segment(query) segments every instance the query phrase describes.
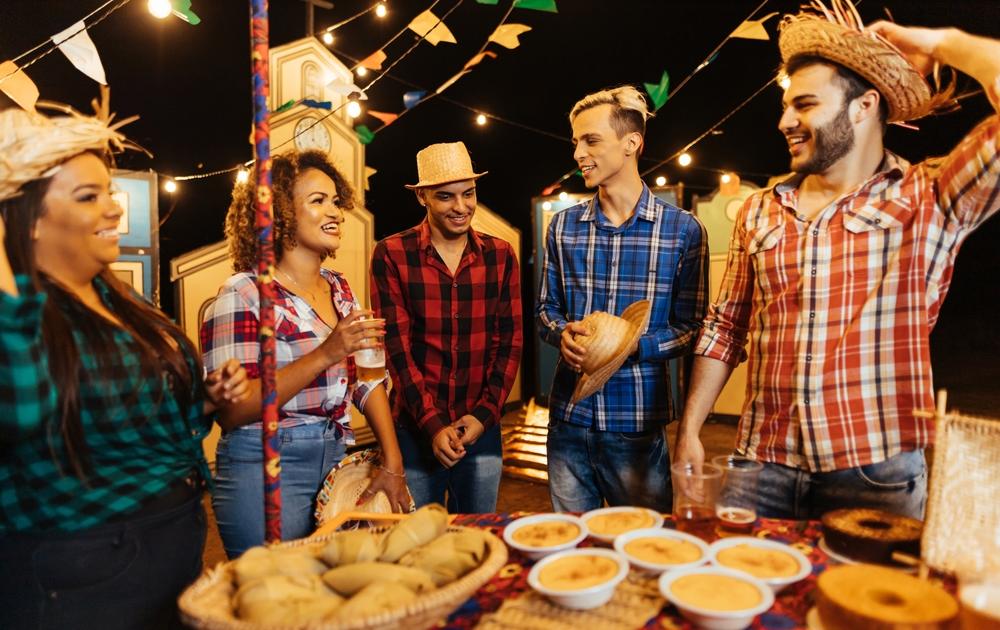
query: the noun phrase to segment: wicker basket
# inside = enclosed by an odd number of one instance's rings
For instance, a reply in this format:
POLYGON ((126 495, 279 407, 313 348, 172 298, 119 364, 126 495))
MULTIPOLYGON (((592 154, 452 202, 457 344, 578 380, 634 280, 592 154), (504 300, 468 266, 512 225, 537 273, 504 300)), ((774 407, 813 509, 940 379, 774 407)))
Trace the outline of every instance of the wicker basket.
MULTIPOLYGON (((508 554, 505 544, 490 532, 484 532, 488 550, 485 560, 480 566, 459 579, 438 589, 422 595, 408 605, 367 618, 314 624, 307 627, 319 630, 394 630, 400 628, 425 628, 446 617, 499 571, 507 561, 508 554)), ((293 626, 265 626, 244 621, 234 616, 230 601, 234 593, 232 561, 208 570, 181 594, 178 603, 183 621, 191 627, 206 630, 292 630, 293 626)), ((278 547, 320 546, 337 534, 332 534, 282 543, 278 547)), ((384 534, 391 528, 379 527, 372 530, 375 534, 384 534)), ((449 526, 448 531, 457 532, 467 528, 449 526)))
POLYGON ((922 558, 933 569, 952 574, 968 575, 990 570, 989 563, 994 563, 993 569, 1000 572, 1000 463, 1000 421, 949 414, 939 418, 936 430, 933 471, 929 486, 929 498, 922 540, 922 558))

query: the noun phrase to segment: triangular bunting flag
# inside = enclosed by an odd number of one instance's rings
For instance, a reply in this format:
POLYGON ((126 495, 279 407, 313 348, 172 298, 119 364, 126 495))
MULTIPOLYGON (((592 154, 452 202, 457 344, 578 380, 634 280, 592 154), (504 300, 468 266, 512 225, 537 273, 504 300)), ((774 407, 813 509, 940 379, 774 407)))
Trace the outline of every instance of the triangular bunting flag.
POLYGON ((96 47, 88 34, 84 21, 80 21, 51 37, 54 43, 66 56, 77 69, 87 76, 103 85, 107 85, 105 71, 96 47))
POLYGON ((489 5, 497 5, 499 0, 476 0, 478 4, 489 5))
POLYGON ((382 64, 388 56, 381 50, 379 50, 358 63, 359 66, 372 70, 379 70, 382 68, 382 64))
POLYGON ((764 27, 763 23, 772 17, 779 14, 777 12, 772 12, 763 18, 756 20, 747 20, 740 24, 732 33, 729 37, 759 40, 769 40, 769 35, 764 27))
POLYGON ((367 113, 372 116, 381 121, 382 121, 385 126, 389 125, 397 119, 399 115, 394 113, 384 112, 372 110, 368 110, 367 113))
POLYGON ((191 9, 192 0, 171 0, 172 10, 172 14, 192 25, 197 25, 201 22, 200 17, 195 14, 191 9))
POLYGON ((426 10, 411 21, 407 27, 418 35, 422 37, 429 43, 436 46, 439 42, 456 43, 457 41, 452 33, 444 23, 429 10, 426 10))
POLYGON ((300 103, 308 107, 319 109, 332 110, 332 101, 318 101, 311 99, 303 99, 300 103))
POLYGON ((518 37, 519 35, 531 30, 531 27, 521 24, 502 24, 490 35, 489 40, 494 42, 509 49, 516 49, 520 44, 518 37))
POLYGON ((435 94, 441 94, 450 87, 456 82, 463 76, 470 71, 464 68, 463 70, 454 75, 435 90, 435 94))
POLYGON ((479 53, 471 59, 466 63, 463 69, 465 71, 471 70, 473 67, 477 65, 486 57, 496 58, 497 54, 490 51, 484 51, 479 53))
POLYGON ((27 74, 12 61, 8 60, 0 64, 0 90, 5 94, 15 103, 23 109, 30 112, 35 112, 35 105, 39 96, 39 91, 37 87, 27 74))
POLYGON ((643 84, 654 105, 654 111, 658 111, 668 99, 669 93, 670 80, 668 72, 664 70, 659 84, 645 83, 643 84))
POLYGON ((281 113, 289 110, 295 106, 296 102, 293 98, 293 100, 289 100, 283 103, 276 109, 271 112, 272 114, 277 113, 281 113))
POLYGON ((359 140, 362 144, 367 145, 371 143, 376 135, 365 125, 356 125, 354 129, 359 140))
POLYGON ((558 13, 556 2, 556 0, 516 0, 514 4, 515 8, 529 9, 554 13, 558 13))
POLYGON ((366 165, 365 167, 364 174, 365 182, 364 187, 365 191, 370 191, 370 177, 374 176, 378 172, 377 170, 366 165))
POLYGON ((403 97, 404 105, 406 109, 410 109, 420 102, 426 94, 426 91, 418 90, 414 91, 406 92, 403 97))
POLYGON ((554 184, 549 186, 542 190, 541 196, 547 196, 552 194, 559 188, 559 184, 554 184))

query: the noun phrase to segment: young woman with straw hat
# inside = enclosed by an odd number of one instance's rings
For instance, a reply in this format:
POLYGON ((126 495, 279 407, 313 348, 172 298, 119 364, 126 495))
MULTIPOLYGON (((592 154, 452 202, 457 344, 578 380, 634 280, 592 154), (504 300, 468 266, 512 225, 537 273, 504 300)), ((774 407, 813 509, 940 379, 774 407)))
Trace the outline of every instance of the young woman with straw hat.
POLYGON ((109 154, 127 144, 108 117, 84 117, 65 107, 63 115, 50 118, 13 108, 0 113, 0 325, 0 567, 0 627, 153 628, 178 624, 175 600, 182 588, 199 574, 206 527, 200 481, 208 476, 200 441, 208 432, 212 407, 235 403, 247 394, 246 372, 235 362, 223 363, 204 380, 199 354, 176 325, 117 279, 108 266, 120 256, 118 223, 123 211, 112 199, 109 154))

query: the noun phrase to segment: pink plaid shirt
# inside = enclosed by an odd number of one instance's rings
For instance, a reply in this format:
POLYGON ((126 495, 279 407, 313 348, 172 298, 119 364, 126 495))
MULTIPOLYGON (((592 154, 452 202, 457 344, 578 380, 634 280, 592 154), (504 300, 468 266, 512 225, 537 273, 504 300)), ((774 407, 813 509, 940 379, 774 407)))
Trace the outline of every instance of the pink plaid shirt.
POLYGON ((901 452, 926 447, 933 439, 933 421, 913 414, 917 410, 933 408, 929 336, 948 290, 958 249, 966 236, 1000 208, 1000 159, 997 152, 1000 120, 995 114, 977 127, 949 155, 912 165, 887 152, 879 171, 855 191, 840 197, 809 222, 797 213, 798 176, 749 198, 738 213, 721 290, 706 320, 694 353, 718 359, 734 366, 746 358, 745 342, 750 340, 747 395, 738 429, 737 450, 759 460, 823 472, 877 463, 901 452))
MULTIPOLYGON (((259 297, 254 273, 239 273, 230 277, 221 288, 216 299, 206 310, 200 333, 204 364, 209 371, 215 370, 230 358, 237 358, 247 371, 250 378, 259 378, 259 297)), ((284 428, 324 421, 334 421, 342 428, 348 445, 354 443, 348 407, 349 401, 362 411, 369 393, 386 379, 357 382, 354 358, 350 357, 330 367, 289 400, 279 411, 280 426, 284 428)), ((274 306, 276 323, 276 361, 279 369, 317 348, 332 330, 306 302, 276 281, 278 293, 274 306)), ((321 273, 330 284, 333 306, 341 318, 360 307, 343 276, 322 268, 321 273)), ((245 426, 260 428, 260 421, 245 426)))

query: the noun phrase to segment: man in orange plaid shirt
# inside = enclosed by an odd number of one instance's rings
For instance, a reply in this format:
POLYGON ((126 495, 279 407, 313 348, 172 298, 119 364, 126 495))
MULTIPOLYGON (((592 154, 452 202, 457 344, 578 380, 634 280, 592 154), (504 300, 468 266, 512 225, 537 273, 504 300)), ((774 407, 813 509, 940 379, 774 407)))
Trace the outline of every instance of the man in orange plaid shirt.
POLYGON ((974 129, 949 155, 912 165, 883 148, 884 125, 926 116, 949 100, 948 90, 935 94, 923 77, 938 63, 952 66, 982 83, 995 109, 1000 103, 1000 42, 949 29, 910 28, 880 21, 865 30, 853 8, 821 16, 801 14, 784 18, 779 45, 789 82, 778 127, 788 141, 793 177, 747 199, 737 217, 724 279, 697 345, 692 381, 677 441, 675 461, 697 463, 705 459, 699 431, 734 366, 749 356, 749 384, 737 436, 736 452, 763 462, 757 502, 759 516, 816 519, 828 510, 845 507, 872 507, 921 518, 925 507, 927 477, 923 449, 933 441, 933 421, 914 411, 933 408, 929 337, 948 289, 957 252, 965 237, 1000 208, 1000 118, 995 114, 974 129))

